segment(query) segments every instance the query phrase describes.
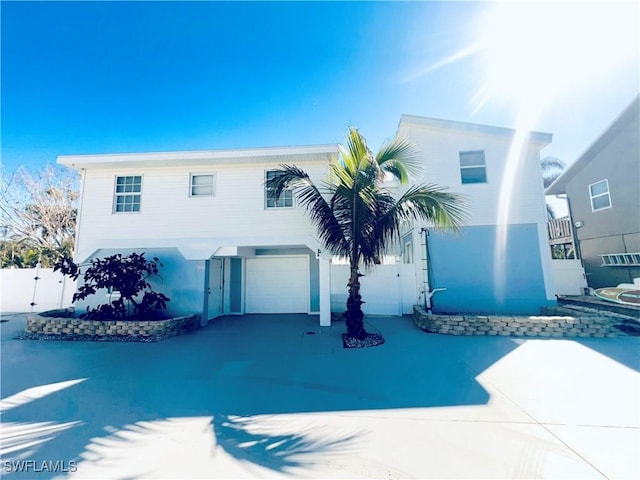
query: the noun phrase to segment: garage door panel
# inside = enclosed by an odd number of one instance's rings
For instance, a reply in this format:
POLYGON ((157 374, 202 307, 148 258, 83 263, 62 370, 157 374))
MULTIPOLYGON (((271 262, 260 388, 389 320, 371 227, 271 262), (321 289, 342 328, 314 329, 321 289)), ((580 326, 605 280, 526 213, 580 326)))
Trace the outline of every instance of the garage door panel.
POLYGON ((246 299, 245 312, 250 313, 308 313, 308 297, 309 293, 308 282, 308 257, 271 257, 263 258, 246 259, 246 299))

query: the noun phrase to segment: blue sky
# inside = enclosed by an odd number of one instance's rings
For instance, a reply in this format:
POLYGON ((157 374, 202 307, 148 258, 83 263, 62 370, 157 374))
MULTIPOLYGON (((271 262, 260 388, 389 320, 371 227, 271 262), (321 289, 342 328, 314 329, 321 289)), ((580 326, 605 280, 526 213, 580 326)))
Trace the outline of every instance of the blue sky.
POLYGON ((553 143, 542 152, 571 162, 584 151, 638 93, 639 6, 634 2, 501 4, 461 2, 257 2, 1 2, 2 162, 8 171, 19 165, 38 167, 64 154, 214 149, 334 143, 341 141, 348 125, 359 127, 374 149, 395 132, 401 113, 508 127, 530 128, 555 134, 553 143))

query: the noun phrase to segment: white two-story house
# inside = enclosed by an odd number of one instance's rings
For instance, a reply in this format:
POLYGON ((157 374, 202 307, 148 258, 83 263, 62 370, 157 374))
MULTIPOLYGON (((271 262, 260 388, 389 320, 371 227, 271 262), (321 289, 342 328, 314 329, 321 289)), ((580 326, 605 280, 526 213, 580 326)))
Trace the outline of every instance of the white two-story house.
MULTIPOLYGON (((162 263, 161 278, 152 280, 153 286, 171 299, 167 307, 170 314, 200 313, 202 326, 219 315, 258 313, 301 313, 318 315, 321 326, 331 324, 331 311, 345 310, 342 301, 346 296, 344 274, 324 250, 305 212, 288 191, 277 201, 265 187, 265 181, 281 164, 294 164, 305 170, 318 185, 329 176, 329 163, 337 158, 337 145, 151 153, 59 156, 57 162, 82 173, 75 256, 76 263, 117 253, 145 252, 147 257, 158 256, 162 263)), ((532 133, 525 138, 520 152, 512 153, 515 131, 505 129, 403 115, 397 133, 413 139, 424 156, 424 175, 417 181, 440 184, 468 197, 471 220, 456 237, 424 225, 406 225, 402 242, 391 257, 365 279, 372 289, 378 275, 383 282, 399 277, 397 289, 385 285, 364 308, 366 313, 408 313, 411 305, 428 302, 435 312, 537 313, 541 307, 554 302, 546 233, 546 218, 540 167, 540 149, 551 141, 550 134, 532 133)), ((83 311, 88 302, 105 303, 102 297, 79 303, 76 308, 83 311)))
MULTIPOLYGON (((281 164, 297 164, 319 182, 328 175, 328 164, 337 154, 336 145, 322 146, 206 151, 78 156, 60 156, 57 162, 82 172, 75 256, 77 263, 117 253, 145 252, 147 257, 157 256, 162 262, 161 279, 151 279, 154 286, 170 298, 168 313, 201 313, 202 323, 223 314, 246 313, 299 313, 320 314, 323 325, 330 322, 328 257, 323 254, 311 225, 288 191, 276 202, 265 189, 265 179, 281 164)), ((85 303, 76 306, 83 311, 85 303)))
POLYGON ((469 219, 459 235, 453 235, 427 225, 413 224, 403 236, 403 261, 414 263, 420 304, 432 307, 434 312, 451 313, 483 313, 530 314, 539 312, 541 307, 556 304, 548 245, 547 222, 539 151, 551 142, 552 134, 536 132, 519 132, 510 129, 406 115, 402 115, 397 134, 412 139, 423 155, 423 175, 417 182, 446 186, 468 198, 469 219))

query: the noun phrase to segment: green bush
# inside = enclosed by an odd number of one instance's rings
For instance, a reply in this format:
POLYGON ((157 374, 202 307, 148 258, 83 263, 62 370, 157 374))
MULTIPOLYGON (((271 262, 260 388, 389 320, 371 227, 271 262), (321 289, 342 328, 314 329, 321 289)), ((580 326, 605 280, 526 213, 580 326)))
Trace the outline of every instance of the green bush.
POLYGON ((151 260, 146 259, 144 254, 133 253, 126 256, 117 254, 100 259, 93 259, 82 274, 82 266, 75 264, 68 256, 61 259, 54 267, 54 271, 59 271, 75 280, 83 274, 84 283, 73 296, 73 301, 82 300, 90 296, 95 295, 98 290, 105 289, 113 293, 119 293, 119 297, 108 303, 99 305, 95 308, 87 307, 87 312, 81 316, 90 319, 108 320, 121 319, 146 319, 160 317, 170 299, 163 294, 153 290, 147 279, 152 276, 158 276, 159 269, 163 265, 156 256, 151 260))

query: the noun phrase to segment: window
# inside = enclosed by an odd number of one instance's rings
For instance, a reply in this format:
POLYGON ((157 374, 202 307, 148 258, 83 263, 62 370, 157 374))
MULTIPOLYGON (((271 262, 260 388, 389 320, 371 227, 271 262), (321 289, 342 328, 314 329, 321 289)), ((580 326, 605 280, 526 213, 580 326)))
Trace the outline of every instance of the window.
POLYGON ((210 196, 210 197, 215 195, 215 174, 190 174, 190 187, 189 194, 191 197, 200 196, 210 196))
POLYGON ((293 207, 293 192, 287 189, 283 191, 278 199, 276 199, 274 193, 273 189, 269 188, 266 183, 271 179, 276 177, 279 172, 274 170, 266 171, 265 194, 265 198, 266 208, 289 208, 293 207))
POLYGON ((141 194, 142 176, 117 176, 116 180, 114 200, 114 213, 129 212, 139 212, 141 205, 141 194))
POLYGON ((611 207, 611 201, 609 191, 608 181, 609 180, 605 179, 598 182, 589 185, 589 189, 592 211, 596 211, 606 209, 611 207))
POLYGON ((476 183, 487 183, 485 156, 484 151, 468 151, 459 153, 461 174, 461 179, 463 184, 476 183))
POLYGON ((404 243, 402 255, 402 263, 405 264, 412 264, 413 262, 413 251, 412 242, 409 240, 404 243))
POLYGON ((569 243, 562 243, 558 244, 551 245, 551 255, 552 259, 575 259, 575 252, 573 244, 569 243))

